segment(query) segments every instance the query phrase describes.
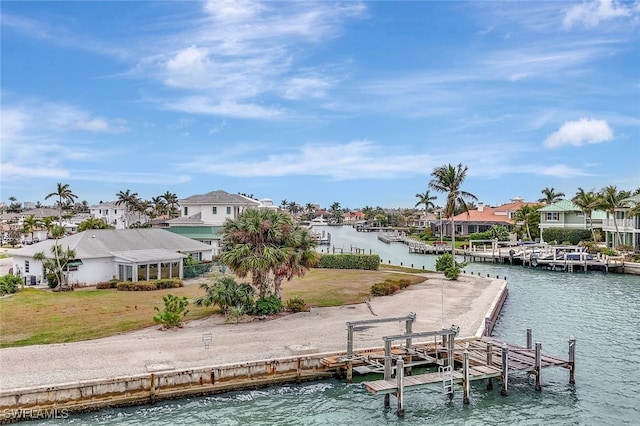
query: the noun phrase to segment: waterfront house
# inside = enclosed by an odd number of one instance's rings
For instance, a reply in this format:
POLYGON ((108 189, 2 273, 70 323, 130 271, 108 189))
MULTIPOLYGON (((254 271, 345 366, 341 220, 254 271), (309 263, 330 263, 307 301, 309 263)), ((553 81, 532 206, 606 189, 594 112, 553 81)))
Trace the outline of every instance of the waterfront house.
POLYGON ((204 194, 190 196, 179 201, 182 216, 177 218, 163 221, 162 225, 167 231, 190 238, 211 246, 215 255, 219 254, 220 247, 222 226, 227 219, 234 219, 248 209, 263 208, 273 209, 277 208, 270 199, 264 199, 263 202, 238 194, 230 194, 221 190, 217 190, 204 194))
POLYGON ((541 240, 545 229, 552 228, 573 229, 590 230, 592 225, 594 229, 602 228, 603 222, 606 216, 606 212, 599 210, 594 210, 591 215, 591 226, 589 223, 589 219, 581 209, 570 200, 561 200, 543 207, 538 210, 540 214, 540 223, 539 225, 541 240))
POLYGON ((149 218, 146 214, 127 211, 126 205, 124 203, 118 204, 114 201, 110 202, 102 202, 89 208, 91 217, 102 220, 116 229, 123 229, 127 228, 132 224, 138 222, 142 224, 149 222, 149 218))
MULTIPOLYGON (((71 285, 93 285, 116 278, 122 281, 136 281, 170 277, 183 278, 183 259, 189 256, 196 260, 212 260, 212 247, 179 235, 167 232, 161 229, 126 229, 122 230, 108 229, 85 231, 57 240, 64 251, 68 248, 75 251, 75 258, 68 263, 65 274, 65 283, 71 285)), ((43 282, 44 272, 42 262, 34 260, 34 254, 42 252, 49 258, 55 241, 51 239, 14 251, 13 256, 13 273, 27 278, 27 282, 33 284, 43 282)))
MULTIPOLYGON (((457 235, 468 235, 474 233, 485 232, 495 225, 503 225, 512 231, 515 224, 514 217, 517 211, 526 205, 534 205, 537 203, 526 202, 519 198, 512 198, 509 202, 496 207, 485 206, 483 202, 479 202, 476 209, 470 210, 459 214, 454 217, 457 235)), ((451 231, 451 221, 443 221, 444 235, 450 235, 451 231)), ((440 223, 438 221, 431 223, 436 227, 435 231, 439 233, 439 229, 440 223)))
POLYGON ((640 249, 640 216, 631 216, 631 210, 636 204, 640 203, 640 195, 636 195, 621 201, 621 207, 615 209, 615 223, 614 216, 610 213, 605 211, 605 216, 601 225, 605 241, 609 247, 615 247, 618 243, 616 235, 616 225, 623 245, 632 247, 636 250, 640 249))

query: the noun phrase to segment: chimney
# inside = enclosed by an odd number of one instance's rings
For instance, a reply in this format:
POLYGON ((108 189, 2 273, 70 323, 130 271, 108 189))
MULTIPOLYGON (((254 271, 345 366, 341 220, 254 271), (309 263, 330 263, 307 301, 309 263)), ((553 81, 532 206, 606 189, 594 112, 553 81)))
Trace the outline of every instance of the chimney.
POLYGON ((477 207, 478 212, 483 212, 484 206, 483 202, 478 202, 477 207))

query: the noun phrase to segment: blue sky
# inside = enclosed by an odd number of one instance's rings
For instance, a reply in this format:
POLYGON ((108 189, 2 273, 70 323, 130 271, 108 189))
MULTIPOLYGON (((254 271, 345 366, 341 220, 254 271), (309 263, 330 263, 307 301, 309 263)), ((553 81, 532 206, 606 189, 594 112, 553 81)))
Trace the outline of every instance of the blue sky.
POLYGON ((447 163, 468 165, 469 171, 463 187, 486 204, 500 204, 517 195, 533 202, 547 186, 572 196, 579 187, 596 190, 610 183, 626 190, 640 187, 640 2, 481 1, 363 2, 119 1, 109 2, 1 2, 1 81, 2 201, 13 195, 20 201, 41 201, 62 181, 89 204, 116 199, 115 193, 128 189, 147 199, 170 190, 182 198, 219 189, 273 199, 328 205, 337 201, 344 207, 414 207, 417 192, 425 192, 433 168, 447 163))

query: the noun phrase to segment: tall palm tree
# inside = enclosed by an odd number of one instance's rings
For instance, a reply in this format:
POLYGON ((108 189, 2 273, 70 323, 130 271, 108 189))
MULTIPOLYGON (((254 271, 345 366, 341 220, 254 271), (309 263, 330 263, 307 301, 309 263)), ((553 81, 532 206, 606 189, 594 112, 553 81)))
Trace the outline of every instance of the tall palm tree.
POLYGON ((533 241, 533 237, 532 235, 531 228, 533 224, 539 222, 539 216, 538 209, 542 206, 538 205, 533 206, 525 204, 520 209, 516 211, 513 218, 516 223, 519 227, 524 227, 529 241, 533 241))
POLYGON ((304 207, 304 212, 305 210, 307 220, 312 220, 316 209, 314 204, 312 203, 306 203, 304 207))
POLYGON ((463 211, 468 212, 467 201, 477 201, 477 197, 470 193, 462 190, 461 186, 466 177, 468 168, 460 163, 456 166, 449 164, 435 168, 431 174, 432 179, 428 184, 430 188, 447 194, 447 196, 443 210, 446 217, 451 219, 452 229, 452 256, 455 256, 455 223, 454 219, 455 213, 457 207, 461 208, 463 211))
POLYGON ((593 241, 595 241, 595 233, 592 222, 592 213, 597 204, 598 198, 596 194, 592 191, 585 192, 583 188, 579 187, 576 195, 572 198, 572 202, 581 209, 584 214, 587 221, 587 224, 591 232, 593 241))
POLYGON ((418 193, 415 195, 419 201, 415 205, 415 207, 419 207, 420 205, 424 205, 425 217, 425 229, 427 229, 427 215, 436 205, 432 202, 438 198, 435 196, 431 196, 430 190, 426 190, 425 193, 418 193))
POLYGON ((623 205, 622 201, 630 196, 629 191, 618 191, 616 186, 610 185, 603 188, 600 192, 595 206, 608 212, 613 219, 614 226, 616 231, 617 246, 622 245, 622 240, 619 231, 616 216, 616 209, 622 207, 623 205))
POLYGON ((138 195, 137 193, 133 193, 128 189, 125 191, 119 191, 116 195, 119 199, 114 203, 117 205, 124 205, 125 213, 124 218, 124 222, 125 228, 128 228, 128 220, 129 212, 131 211, 131 207, 136 203, 138 195))
POLYGON ((220 258, 238 277, 243 278, 250 274, 252 278, 252 286, 258 290, 260 297, 266 297, 269 291, 269 273, 287 260, 289 254, 285 247, 288 238, 295 228, 292 217, 283 211, 251 209, 242 213, 234 219, 225 221, 222 229, 223 239, 222 252, 220 258))
POLYGON ((60 259, 61 250, 58 249, 58 241, 64 234, 64 228, 62 224, 62 210, 64 201, 73 203, 78 197, 71 190, 68 184, 57 183, 56 191, 45 196, 45 200, 46 200, 52 197, 58 197, 58 201, 59 215, 57 229, 54 225, 49 232, 55 238, 54 252, 57 268, 55 272, 58 279, 58 283, 62 283, 62 267, 60 259))
POLYGON ((565 194, 561 192, 556 193, 553 187, 550 188, 546 187, 540 192, 545 196, 537 200, 538 202, 545 203, 547 206, 557 201, 562 200, 565 196, 565 194))
POLYGON ((178 206, 179 208, 178 198, 176 194, 169 191, 166 191, 161 197, 166 201, 167 207, 167 212, 170 219, 173 218, 178 217, 178 206))
POLYGON ((331 204, 330 209, 330 215, 329 213, 330 218, 334 220, 336 224, 337 223, 342 223, 343 219, 342 214, 342 210, 339 202, 335 202, 331 204))
POLYGON ((153 218, 161 216, 168 213, 168 205, 165 199, 161 196, 156 196, 158 197, 152 197, 151 203, 152 203, 153 208, 152 212, 152 216, 153 218))
POLYGON ((287 210, 288 206, 289 203, 287 199, 282 199, 280 205, 281 209, 286 210, 287 210))

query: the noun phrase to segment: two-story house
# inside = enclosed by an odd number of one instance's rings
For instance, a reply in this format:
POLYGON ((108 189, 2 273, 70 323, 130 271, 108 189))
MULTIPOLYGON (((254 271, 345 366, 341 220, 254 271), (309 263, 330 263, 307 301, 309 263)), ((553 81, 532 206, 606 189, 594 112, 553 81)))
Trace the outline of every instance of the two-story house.
POLYGON ((607 246, 614 247, 618 246, 618 238, 616 233, 620 233, 620 240, 622 245, 631 246, 635 249, 640 249, 640 216, 631 216, 631 209, 636 205, 640 203, 640 195, 636 195, 621 201, 621 208, 615 209, 615 222, 614 215, 609 212, 605 213, 605 217, 602 222, 602 229, 607 246))
MULTIPOLYGON (((174 219, 167 220, 163 223, 165 230, 197 240, 212 246, 214 255, 218 255, 220 250, 221 232, 222 226, 227 219, 234 219, 248 209, 259 208, 263 205, 261 202, 239 194, 230 194, 221 190, 217 190, 205 194, 195 195, 179 200, 182 216, 174 219)), ((274 208, 272 200, 264 199, 264 208, 274 208)))
POLYGON ((148 222, 149 218, 146 214, 139 214, 134 212, 128 211, 124 203, 118 204, 114 201, 110 202, 102 202, 89 208, 90 213, 93 218, 100 219, 117 229, 124 229, 131 226, 131 224, 137 222, 144 223, 148 222))
POLYGON ((587 215, 575 204, 569 200, 561 200, 544 207, 538 210, 540 214, 540 222, 539 227, 542 241, 543 230, 550 228, 577 229, 590 230, 592 226, 595 229, 602 228, 603 222, 606 216, 606 212, 599 210, 592 211, 590 222, 587 215))

